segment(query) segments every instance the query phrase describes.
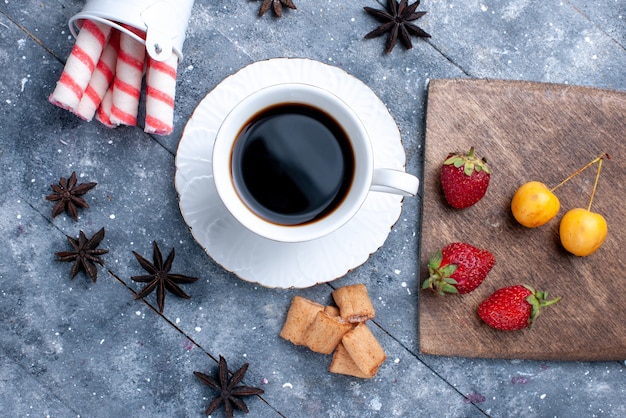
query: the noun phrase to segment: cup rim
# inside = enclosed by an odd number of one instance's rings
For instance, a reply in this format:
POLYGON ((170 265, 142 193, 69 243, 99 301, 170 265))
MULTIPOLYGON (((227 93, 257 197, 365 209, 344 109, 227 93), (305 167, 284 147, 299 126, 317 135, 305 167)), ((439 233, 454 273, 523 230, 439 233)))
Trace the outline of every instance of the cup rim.
POLYGON ((355 111, 340 98, 327 89, 305 83, 295 82, 287 82, 265 87, 255 91, 240 101, 230 110, 218 129, 213 147, 212 163, 214 180, 219 197, 232 216, 247 229, 262 237, 279 242, 301 242, 314 240, 334 232, 350 220, 359 211, 369 192, 373 174, 373 152, 367 130, 355 111), (329 214, 316 221, 295 225, 280 225, 267 220, 248 207, 239 196, 232 178, 231 156, 234 143, 233 139, 247 122, 262 109, 280 103, 306 104, 320 109, 320 102, 331 107, 331 112, 325 106, 322 110, 331 115, 346 133, 354 153, 354 170, 352 183, 342 203, 329 214), (342 112, 338 117, 335 111, 342 112))

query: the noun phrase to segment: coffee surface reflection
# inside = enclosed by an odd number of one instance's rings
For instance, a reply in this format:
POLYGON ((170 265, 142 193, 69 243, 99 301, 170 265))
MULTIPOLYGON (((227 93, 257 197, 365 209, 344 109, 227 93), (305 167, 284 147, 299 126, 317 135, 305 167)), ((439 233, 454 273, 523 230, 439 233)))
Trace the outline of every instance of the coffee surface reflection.
POLYGON ((300 225, 320 220, 339 206, 350 188, 354 175, 354 156, 348 137, 341 127, 332 117, 321 110, 304 104, 282 103, 262 110, 252 117, 240 131, 232 150, 231 167, 234 182, 237 192, 248 207, 259 216, 273 223, 284 225, 300 225))

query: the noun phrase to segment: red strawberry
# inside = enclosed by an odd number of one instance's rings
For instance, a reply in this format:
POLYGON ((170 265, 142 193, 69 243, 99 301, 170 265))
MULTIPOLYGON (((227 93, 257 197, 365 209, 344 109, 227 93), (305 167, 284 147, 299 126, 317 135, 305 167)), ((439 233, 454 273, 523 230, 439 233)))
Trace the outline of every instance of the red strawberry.
POLYGON ((467 154, 461 153, 455 153, 449 154, 447 158, 443 163, 440 172, 441 183, 446 201, 453 207, 458 209, 465 208, 473 205, 483 198, 486 193, 490 180, 490 168, 485 159, 480 159, 474 155, 474 149, 472 146, 467 154))
POLYGON ((457 242, 446 245, 443 249, 439 250, 433 255, 429 261, 429 272, 430 276, 422 285, 422 289, 430 289, 442 295, 446 293, 456 293, 463 294, 471 292, 481 284, 489 272, 495 264, 495 258, 491 252, 484 250, 463 242, 457 242))
POLYGON ((478 310, 479 317, 488 325, 496 329, 507 331, 520 330, 532 326, 534 322, 539 315, 542 307, 551 305, 559 301, 560 297, 551 300, 547 300, 547 292, 535 291, 532 287, 525 285, 516 285, 502 288, 496 291, 479 305, 478 310))

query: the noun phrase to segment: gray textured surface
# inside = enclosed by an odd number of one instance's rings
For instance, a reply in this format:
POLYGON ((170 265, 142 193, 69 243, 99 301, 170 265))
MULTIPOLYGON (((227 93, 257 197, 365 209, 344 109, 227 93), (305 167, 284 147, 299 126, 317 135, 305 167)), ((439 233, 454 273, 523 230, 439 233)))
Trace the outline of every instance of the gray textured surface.
POLYGON ((4 174, 0 179, 0 230, 4 238, 0 253, 0 406, 3 416, 70 417, 185 417, 202 416, 213 394, 192 375, 193 370, 214 371, 219 353, 227 358, 232 370, 250 361, 246 383, 264 388, 263 398, 247 398, 251 416, 408 417, 512 417, 626 417, 626 366, 621 362, 586 363, 491 360, 434 357, 419 354, 417 333, 419 216, 420 198, 406 199, 401 216, 384 245, 366 263, 335 282, 297 291, 266 289, 240 280, 217 266, 194 241, 180 213, 173 183, 175 151, 184 125, 200 100, 225 77, 253 61, 276 57, 306 57, 339 66, 365 82, 384 101, 400 128, 410 172, 421 174, 427 80, 444 77, 500 78, 563 83, 626 90, 626 2, 622 0, 475 1, 425 0, 419 9, 429 12, 418 23, 433 36, 429 41, 416 39, 410 52, 398 45, 390 55, 383 54, 384 39, 362 39, 377 23, 362 11, 363 6, 381 7, 375 0, 295 0, 298 10, 286 10, 282 18, 256 16, 260 1, 234 0, 196 0, 188 30, 184 58, 179 68, 174 133, 167 137, 150 137, 137 128, 106 129, 96 122, 85 123, 46 102, 73 44, 66 21, 83 6, 80 0, 4 0, 0 5, 0 163, 4 174), (332 288, 359 281, 367 285, 378 313, 372 329, 389 356, 375 379, 367 381, 327 373, 330 357, 318 355, 280 340, 278 334, 290 300, 296 293, 323 303, 329 300, 332 288), (176 246, 175 270, 201 279, 185 288, 193 297, 189 302, 169 295, 163 318, 154 311, 154 294, 144 302, 134 300, 132 291, 140 288, 128 278, 142 273, 130 250, 150 256, 153 239, 166 251, 176 246), (102 247, 110 250, 96 285, 82 274, 70 282, 69 264, 54 262, 54 252, 66 249, 65 235, 77 236, 81 229, 90 236, 103 226, 108 230, 102 247), (44 200, 51 184, 75 170, 83 180, 99 183, 87 196, 91 205, 76 222, 66 216, 50 218, 51 204, 44 200))

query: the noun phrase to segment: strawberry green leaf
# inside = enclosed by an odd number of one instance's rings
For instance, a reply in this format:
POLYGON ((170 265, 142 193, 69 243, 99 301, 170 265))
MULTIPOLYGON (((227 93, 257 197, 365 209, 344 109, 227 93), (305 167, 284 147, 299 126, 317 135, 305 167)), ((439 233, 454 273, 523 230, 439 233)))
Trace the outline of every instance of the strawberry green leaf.
POLYGON ((465 175, 470 176, 475 172, 479 172, 483 171, 488 174, 490 174, 489 166, 486 159, 475 156, 473 147, 471 147, 469 153, 455 153, 449 156, 443 163, 443 165, 454 165, 455 168, 463 167, 463 171, 465 175))
POLYGON ((527 285, 523 286, 532 293, 525 299, 531 306, 531 314, 528 322, 531 329, 536 320, 539 316, 541 312, 541 308, 557 303, 561 298, 561 296, 551 300, 547 300, 548 293, 541 291, 536 291, 531 287, 527 285))
POLYGON ((446 293, 457 294, 458 292, 458 291, 456 287, 446 283, 445 283, 440 286, 440 291, 446 293))
POLYGON ((455 264, 449 264, 439 270, 440 275, 444 278, 449 277, 457 270, 458 266, 455 264))
POLYGON ((429 263, 429 268, 433 269, 434 270, 439 268, 443 257, 441 249, 440 249, 430 258, 429 263))
POLYGON ((456 156, 452 156, 448 158, 443 162, 443 165, 450 165, 455 163, 455 161, 459 158, 456 156))
POLYGON ((530 294, 526 299, 526 300, 531 306, 531 314, 529 318, 528 319, 528 323, 531 328, 534 323, 535 319, 539 316, 540 312, 540 309, 539 302, 534 294, 530 294))

